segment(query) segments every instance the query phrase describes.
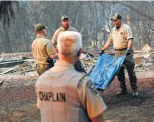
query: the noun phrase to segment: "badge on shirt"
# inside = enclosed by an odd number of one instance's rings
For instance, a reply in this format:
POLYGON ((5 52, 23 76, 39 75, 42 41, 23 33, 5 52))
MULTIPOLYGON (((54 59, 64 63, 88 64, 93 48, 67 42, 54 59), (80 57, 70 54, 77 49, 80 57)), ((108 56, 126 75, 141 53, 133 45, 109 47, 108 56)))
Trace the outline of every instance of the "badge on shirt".
POLYGON ((95 87, 92 82, 88 82, 87 85, 93 95, 95 95, 95 96, 100 98, 101 96, 97 89, 95 87))
POLYGON ((120 32, 121 35, 123 35, 123 32, 120 32))

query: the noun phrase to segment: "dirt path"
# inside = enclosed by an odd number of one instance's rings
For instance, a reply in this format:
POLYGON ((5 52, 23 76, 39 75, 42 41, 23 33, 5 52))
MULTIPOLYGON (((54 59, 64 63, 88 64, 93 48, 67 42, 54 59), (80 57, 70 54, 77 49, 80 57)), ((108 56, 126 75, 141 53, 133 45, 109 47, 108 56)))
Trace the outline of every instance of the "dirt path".
MULTIPOLYGON (((126 96, 117 97, 116 98, 115 93, 118 89, 119 88, 118 81, 115 79, 110 88, 107 89, 102 95, 106 104, 107 104, 108 108, 106 112, 105 113, 105 119, 109 122, 154 122, 154 77, 152 78, 146 78, 138 79, 138 83, 140 95, 138 98, 133 98, 131 94, 130 94, 126 96)), ((34 83, 27 86, 13 87, 1 87, 0 90, 0 122, 40 122, 40 115, 39 111, 35 106, 36 100, 34 88, 34 83)), ((127 82, 127 83, 129 87, 129 82, 127 82)))

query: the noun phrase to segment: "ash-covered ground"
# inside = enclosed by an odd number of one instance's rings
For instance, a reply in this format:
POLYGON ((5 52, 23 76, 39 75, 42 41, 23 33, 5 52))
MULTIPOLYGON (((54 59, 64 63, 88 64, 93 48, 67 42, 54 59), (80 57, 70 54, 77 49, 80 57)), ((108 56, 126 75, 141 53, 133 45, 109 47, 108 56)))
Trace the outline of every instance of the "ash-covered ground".
MULTIPOLYGON (((35 83, 38 77, 36 71, 31 71, 32 67, 29 66, 30 70, 27 70, 27 68, 22 68, 24 67, 30 64, 30 63, 14 68, 10 67, 0 68, 0 73, 2 73, 0 76, 0 122, 41 122, 40 117, 40 113, 36 106, 35 83), (3 74, 6 70, 10 72, 3 74), (13 68, 14 69, 10 71, 9 70, 13 68)), ((127 85, 129 90, 129 94, 124 96, 118 97, 115 96, 116 91, 118 91, 119 85, 119 81, 118 83, 117 78, 112 82, 111 86, 102 93, 102 96, 104 100, 108 107, 108 108, 104 113, 105 118, 106 122, 154 122, 154 67, 152 66, 136 66, 135 69, 138 80, 139 96, 140 97, 133 98, 131 92, 132 94, 131 88, 130 90, 129 80, 127 76, 127 71, 126 73, 127 81, 127 85)))

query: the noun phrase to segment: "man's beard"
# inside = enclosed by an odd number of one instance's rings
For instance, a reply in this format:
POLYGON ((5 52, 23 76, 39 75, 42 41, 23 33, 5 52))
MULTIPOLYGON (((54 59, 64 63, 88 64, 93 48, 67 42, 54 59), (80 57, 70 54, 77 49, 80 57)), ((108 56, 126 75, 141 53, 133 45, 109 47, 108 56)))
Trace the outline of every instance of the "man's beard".
POLYGON ((69 27, 69 25, 65 26, 67 27, 63 26, 61 26, 65 29, 68 29, 69 27))
POLYGON ((121 26, 121 23, 120 25, 117 25, 116 27, 117 31, 121 26))
POLYGON ((121 26, 116 26, 117 31, 120 27, 121 26))
POLYGON ((43 33, 45 38, 47 38, 47 34, 45 33, 43 33))

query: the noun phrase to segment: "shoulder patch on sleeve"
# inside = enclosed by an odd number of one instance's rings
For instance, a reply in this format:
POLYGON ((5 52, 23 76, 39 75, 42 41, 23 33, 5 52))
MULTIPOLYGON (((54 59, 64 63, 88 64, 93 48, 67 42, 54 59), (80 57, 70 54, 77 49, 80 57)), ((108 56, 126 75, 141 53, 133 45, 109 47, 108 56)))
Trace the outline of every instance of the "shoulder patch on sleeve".
POLYGON ((97 97, 101 98, 101 96, 97 89, 95 88, 94 84, 90 81, 88 82, 87 83, 87 87, 90 89, 91 93, 97 97))
POLYGON ((124 24, 125 29, 129 29, 127 30, 132 29, 128 26, 130 25, 124 24))
POLYGON ((50 42, 50 40, 46 39, 44 41, 44 45, 47 45, 48 42, 50 42))

